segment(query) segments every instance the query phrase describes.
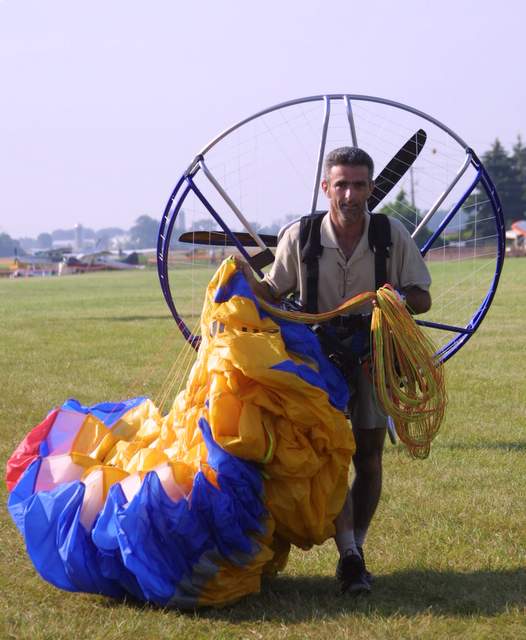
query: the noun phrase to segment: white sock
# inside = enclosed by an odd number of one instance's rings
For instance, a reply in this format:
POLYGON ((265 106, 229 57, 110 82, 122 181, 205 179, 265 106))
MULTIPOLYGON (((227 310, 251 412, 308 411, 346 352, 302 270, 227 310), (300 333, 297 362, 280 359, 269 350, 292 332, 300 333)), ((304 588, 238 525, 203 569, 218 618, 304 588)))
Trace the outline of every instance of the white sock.
POLYGON ((356 544, 359 547, 363 547, 367 533, 367 529, 355 529, 354 532, 354 536, 356 544))
POLYGON ((340 532, 335 535, 335 540, 339 553, 342 558, 348 555, 359 555, 359 553, 356 545, 355 534, 352 529, 340 532))

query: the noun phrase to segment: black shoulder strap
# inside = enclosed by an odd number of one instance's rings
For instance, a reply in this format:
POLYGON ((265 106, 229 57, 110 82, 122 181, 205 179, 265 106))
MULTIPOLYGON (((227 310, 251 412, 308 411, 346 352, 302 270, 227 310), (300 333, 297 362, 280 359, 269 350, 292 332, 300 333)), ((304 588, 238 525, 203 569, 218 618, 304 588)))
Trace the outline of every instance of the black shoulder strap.
MULTIPOLYGON (((305 310, 309 313, 318 313, 318 305, 319 258, 323 250, 321 243, 321 225, 324 213, 306 216, 300 218, 300 239, 301 261, 306 264, 307 278, 307 297, 305 310)), ((387 282, 387 259, 390 255, 391 237, 391 230, 389 218, 384 214, 377 213, 370 216, 368 237, 369 245, 375 256, 375 285, 377 290, 387 282)))
POLYGON ((318 291, 319 269, 318 262, 323 250, 321 243, 321 225, 324 213, 305 216, 300 219, 300 242, 301 258, 302 262, 306 264, 307 286, 306 312, 310 313, 318 313, 318 291))
POLYGON ((391 237, 391 231, 390 222, 388 216, 382 213, 370 214, 368 237, 369 245, 375 256, 375 288, 377 289, 387 283, 387 259, 390 255, 391 237))

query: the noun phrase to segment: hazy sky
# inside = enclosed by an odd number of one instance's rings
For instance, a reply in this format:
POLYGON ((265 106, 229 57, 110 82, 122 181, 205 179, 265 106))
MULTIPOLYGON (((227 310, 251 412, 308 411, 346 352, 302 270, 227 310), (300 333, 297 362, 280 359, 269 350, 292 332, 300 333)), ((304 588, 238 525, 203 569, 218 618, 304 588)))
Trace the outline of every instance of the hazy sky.
POLYGON ((80 223, 97 229, 112 224, 128 228, 141 213, 159 217, 175 182, 197 151, 212 137, 240 119, 273 104, 300 96, 341 92, 381 96, 412 105, 444 122, 482 154, 497 136, 509 149, 519 133, 526 137, 526 86, 524 75, 526 10, 521 0, 442 0, 438 2, 419 0, 318 1, 314 0, 184 0, 0 0, 0 230, 18 238, 80 223))

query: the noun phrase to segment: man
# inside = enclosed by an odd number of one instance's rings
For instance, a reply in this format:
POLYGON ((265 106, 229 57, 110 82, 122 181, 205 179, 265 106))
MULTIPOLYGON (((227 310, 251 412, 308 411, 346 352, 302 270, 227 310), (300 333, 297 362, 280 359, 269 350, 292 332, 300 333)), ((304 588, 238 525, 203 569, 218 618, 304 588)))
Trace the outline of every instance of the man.
MULTIPOLYGON (((370 218, 366 202, 374 190, 373 172, 374 166, 371 157, 360 148, 344 147, 330 152, 325 160, 322 188, 329 201, 329 212, 322 218, 320 230, 321 254, 318 259, 317 304, 319 313, 333 309, 347 299, 365 291, 375 290, 375 259, 369 245, 368 234, 370 218)), ((353 458, 356 475, 342 512, 337 518, 335 539, 340 555, 336 574, 343 592, 357 593, 370 591, 372 578, 365 565, 363 547, 366 535, 380 498, 382 482, 382 455, 388 419, 375 404, 369 376, 360 368, 355 371, 354 389, 349 406, 349 412, 356 444, 356 452, 353 458)), ((387 264, 388 282, 398 290, 412 313, 423 313, 431 307, 431 299, 428 290, 431 282, 430 275, 418 249, 403 225, 395 219, 390 219, 391 248, 387 264)), ((257 282, 245 262, 243 270, 249 277, 257 295, 277 301, 290 292, 296 292, 302 305, 306 305, 308 286, 307 270, 302 258, 302 249, 300 241, 300 221, 287 228, 279 242, 271 271, 261 282, 257 282)), ((371 308, 361 308, 358 313, 370 313, 371 308)))

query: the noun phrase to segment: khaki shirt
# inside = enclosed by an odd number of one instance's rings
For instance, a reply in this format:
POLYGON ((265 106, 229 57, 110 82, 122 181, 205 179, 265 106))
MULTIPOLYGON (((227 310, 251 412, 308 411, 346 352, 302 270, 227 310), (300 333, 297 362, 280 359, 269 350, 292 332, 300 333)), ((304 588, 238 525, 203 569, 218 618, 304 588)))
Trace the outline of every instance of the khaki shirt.
MULTIPOLYGON (((370 216, 366 214, 363 234, 351 257, 347 259, 339 247, 329 213, 322 219, 320 236, 323 251, 319 261, 318 306, 320 312, 333 309, 348 299, 362 292, 375 290, 375 276, 374 255, 369 246, 368 233, 370 216)), ((300 222, 298 221, 285 230, 276 250, 275 259, 270 272, 263 278, 277 298, 292 292, 296 292, 301 303, 305 305, 307 296, 306 283, 306 266, 301 260, 301 252, 299 238, 300 222)), ((431 283, 430 274, 417 246, 402 223, 394 218, 390 218, 392 244, 387 262, 388 281, 397 289, 413 286, 428 290, 431 283)), ((370 305, 354 309, 352 313, 363 313, 370 312, 370 305)))

